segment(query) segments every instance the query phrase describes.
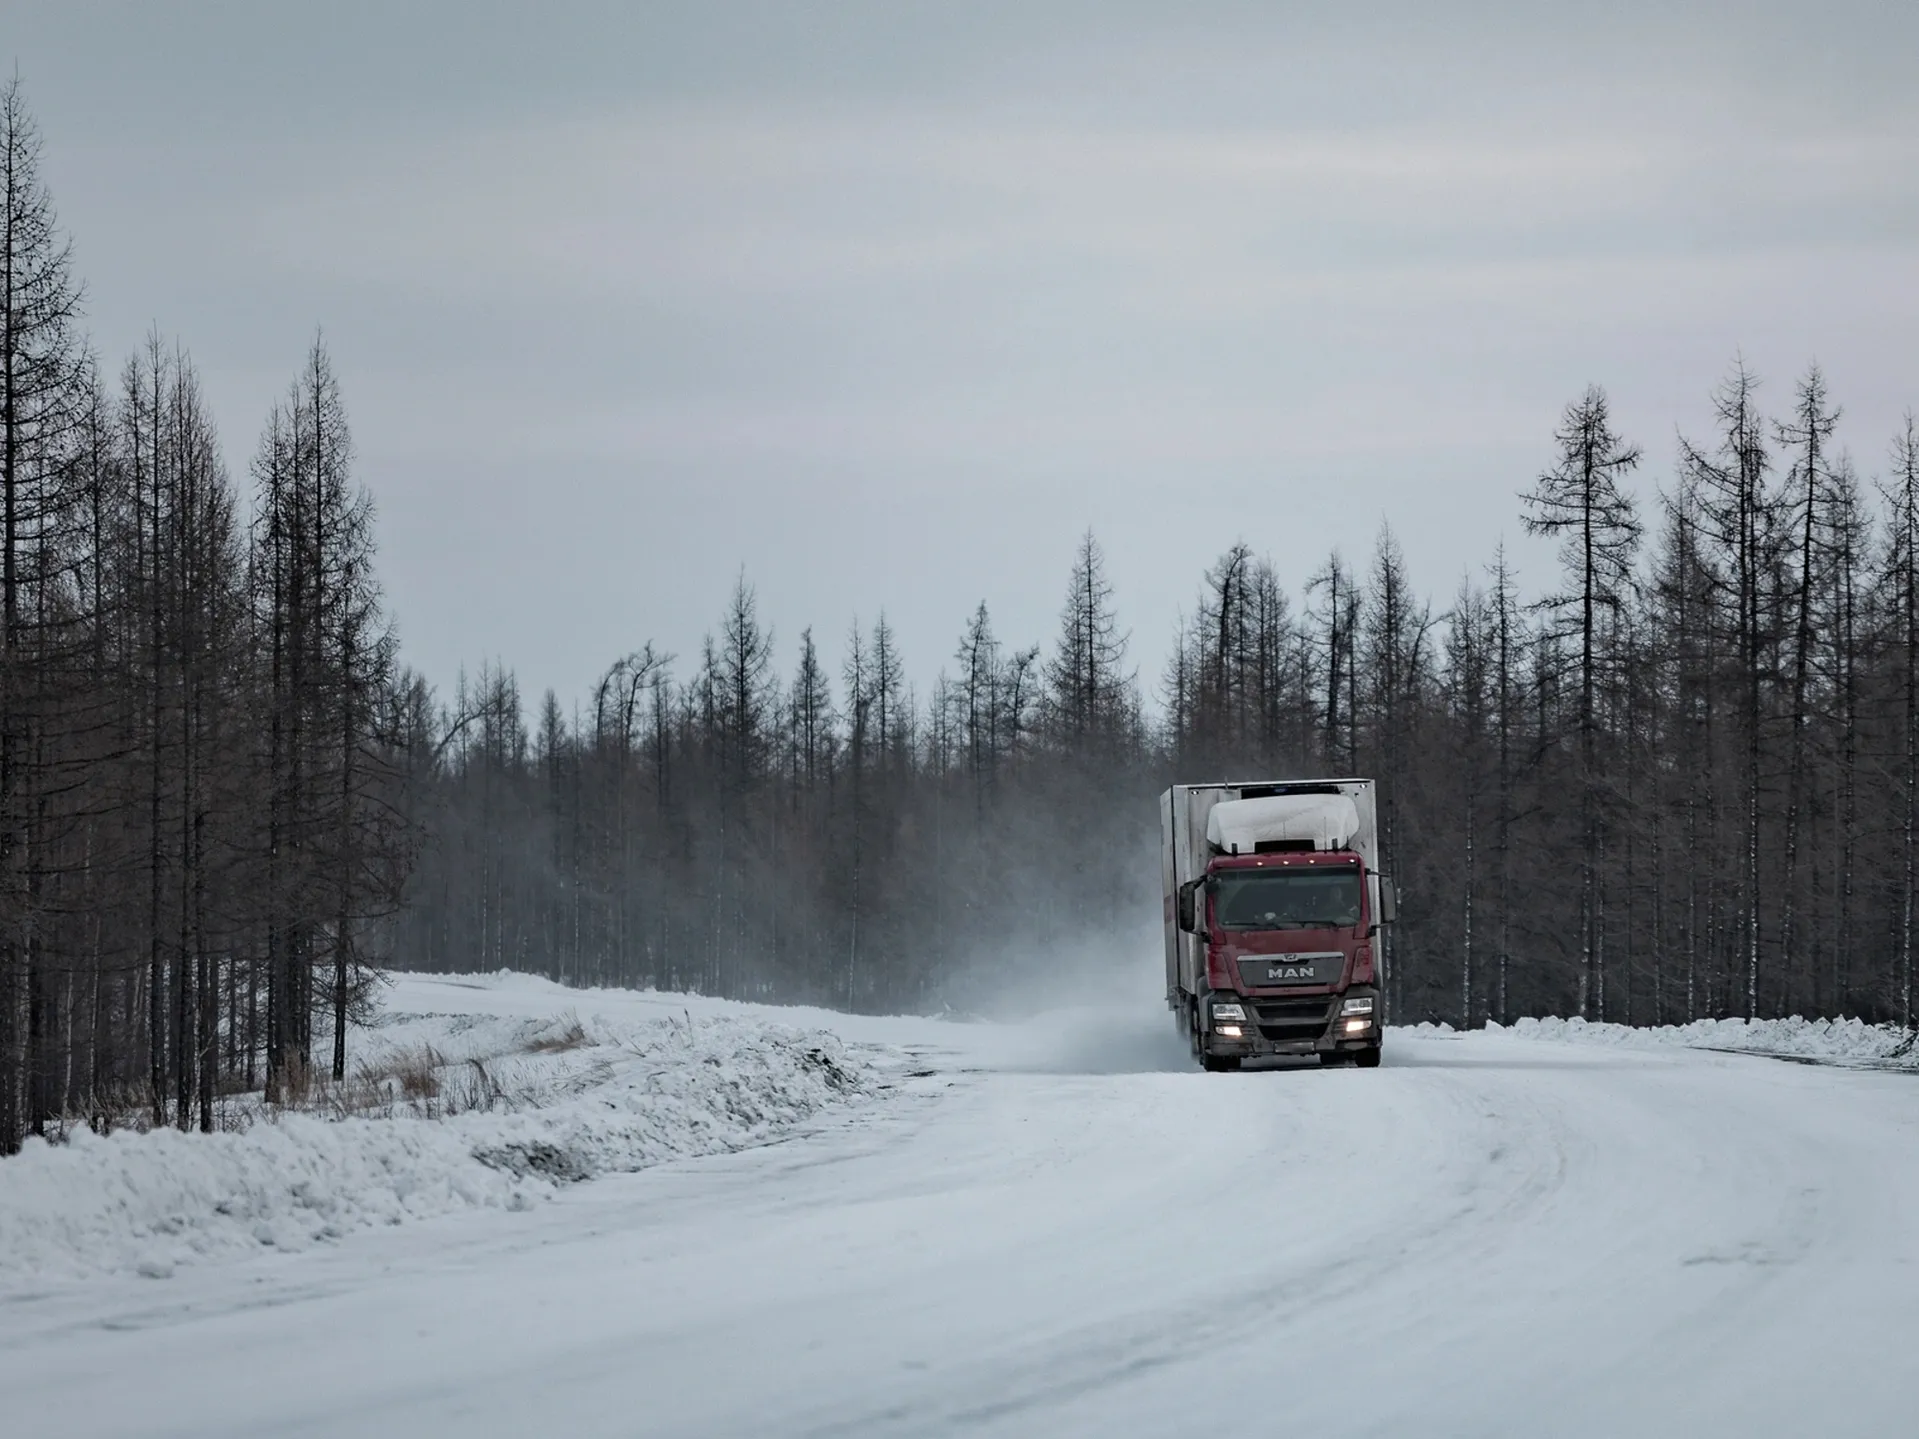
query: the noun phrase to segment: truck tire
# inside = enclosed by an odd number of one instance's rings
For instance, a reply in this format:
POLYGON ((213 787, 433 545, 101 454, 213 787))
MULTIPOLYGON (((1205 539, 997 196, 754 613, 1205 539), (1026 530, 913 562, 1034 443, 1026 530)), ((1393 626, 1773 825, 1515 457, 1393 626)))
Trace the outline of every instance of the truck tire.
POLYGON ((1357 1066, 1363 1068, 1379 1067, 1381 1060, 1381 1047, 1377 1044, 1354 1052, 1353 1059, 1357 1066))

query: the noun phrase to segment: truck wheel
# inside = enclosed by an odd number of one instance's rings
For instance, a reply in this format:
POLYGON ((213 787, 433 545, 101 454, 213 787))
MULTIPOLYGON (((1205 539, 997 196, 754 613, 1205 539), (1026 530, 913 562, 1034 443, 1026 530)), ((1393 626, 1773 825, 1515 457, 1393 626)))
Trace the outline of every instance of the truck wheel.
POLYGON ((1241 1066, 1241 1058, 1234 1056, 1221 1056, 1202 1054, 1201 1061, 1204 1069, 1208 1072, 1237 1072, 1241 1066))
POLYGON ((1354 1052, 1353 1059, 1358 1066, 1363 1068, 1378 1067, 1381 1062, 1381 1047, 1377 1044, 1354 1052))

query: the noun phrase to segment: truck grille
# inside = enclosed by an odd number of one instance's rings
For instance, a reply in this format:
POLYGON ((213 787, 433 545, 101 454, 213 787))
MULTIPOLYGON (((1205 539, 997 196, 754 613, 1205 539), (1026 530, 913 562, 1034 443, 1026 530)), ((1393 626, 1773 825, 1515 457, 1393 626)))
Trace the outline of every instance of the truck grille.
POLYGON ((1325 1030, 1331 1018, 1331 1006, 1336 1001, 1323 998, 1256 1001, 1253 1007, 1261 1035, 1268 1041, 1294 1041, 1318 1038, 1325 1030))

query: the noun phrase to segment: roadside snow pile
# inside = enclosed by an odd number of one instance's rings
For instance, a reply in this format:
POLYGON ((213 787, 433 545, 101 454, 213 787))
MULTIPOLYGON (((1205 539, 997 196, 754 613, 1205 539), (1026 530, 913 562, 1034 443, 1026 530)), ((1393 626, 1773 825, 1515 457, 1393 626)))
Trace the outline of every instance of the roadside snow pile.
POLYGON ((33 1277, 130 1270, 162 1278, 181 1264, 235 1251, 304 1248, 360 1229, 477 1208, 526 1209, 572 1181, 771 1142, 834 1104, 873 1092, 873 1070, 829 1032, 721 1016, 581 1021, 569 1014, 535 1020, 471 1015, 398 1015, 366 1046, 333 1120, 290 1111, 238 1133, 121 1132, 103 1138, 82 1127, 62 1146, 33 1140, 19 1156, 0 1163, 0 1285, 33 1277))
POLYGON ((1868 1025, 1859 1019, 1811 1020, 1797 1018, 1750 1021, 1739 1019, 1698 1020, 1684 1025, 1636 1028, 1614 1023, 1595 1023, 1576 1018, 1522 1018, 1507 1030, 1492 1022, 1486 1026, 1489 1033, 1507 1032, 1517 1037, 1632 1048, 1675 1046, 1744 1053, 1858 1067, 1919 1067, 1910 1034, 1893 1025, 1868 1025))

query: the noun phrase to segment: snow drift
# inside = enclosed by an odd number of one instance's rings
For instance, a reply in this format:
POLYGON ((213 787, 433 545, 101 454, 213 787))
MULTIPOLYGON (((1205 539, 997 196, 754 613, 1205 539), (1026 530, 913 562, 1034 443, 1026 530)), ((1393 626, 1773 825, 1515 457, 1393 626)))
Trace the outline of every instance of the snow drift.
MULTIPOLYGON (((1911 1036, 1895 1025, 1871 1025, 1857 1019, 1812 1020, 1796 1017, 1775 1020, 1703 1019, 1677 1026, 1637 1027, 1572 1018, 1521 1018, 1508 1028, 1490 1022, 1486 1029, 1493 1034, 1504 1032, 1520 1038, 1636 1049, 1653 1049, 1676 1046, 1858 1067, 1919 1068, 1911 1036)), ((1411 1027, 1410 1033, 1451 1033, 1451 1026, 1426 1024, 1411 1027)))
POLYGON ((465 1014, 399 1015, 361 1046, 360 1082, 360 1104, 385 1102, 379 1117, 322 1118, 290 1112, 235 1133, 123 1132, 103 1137, 81 1127, 64 1146, 36 1140, 0 1167, 0 1282, 111 1270, 165 1277, 181 1264, 228 1252, 307 1248, 360 1229, 478 1208, 525 1209, 569 1183, 682 1157, 729 1151, 775 1140, 835 1104, 873 1092, 872 1069, 831 1033, 726 1016, 579 1020, 569 1014, 533 1019, 465 1014))

